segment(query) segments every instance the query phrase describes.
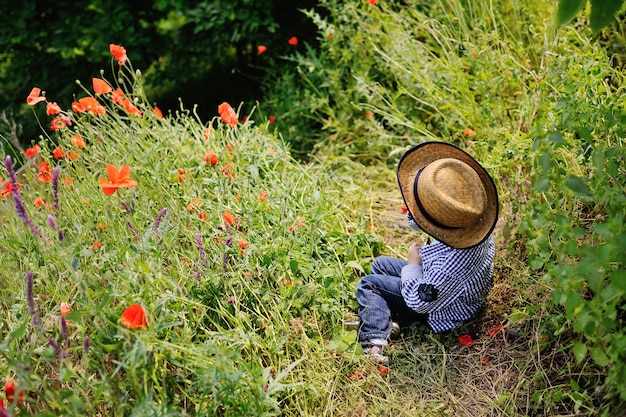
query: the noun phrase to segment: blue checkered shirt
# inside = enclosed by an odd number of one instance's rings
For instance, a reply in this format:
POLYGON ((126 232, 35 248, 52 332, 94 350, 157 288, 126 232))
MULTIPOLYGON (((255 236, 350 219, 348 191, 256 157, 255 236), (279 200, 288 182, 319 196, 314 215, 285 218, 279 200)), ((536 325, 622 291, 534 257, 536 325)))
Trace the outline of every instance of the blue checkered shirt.
POLYGON ((437 333, 455 328, 474 315, 480 308, 492 284, 493 264, 495 253, 495 243, 491 236, 482 243, 471 248, 463 249, 455 249, 439 242, 422 247, 420 251, 422 258, 422 265, 411 264, 404 266, 401 273, 402 287, 402 295, 407 305, 416 312, 428 315, 428 325, 437 333))

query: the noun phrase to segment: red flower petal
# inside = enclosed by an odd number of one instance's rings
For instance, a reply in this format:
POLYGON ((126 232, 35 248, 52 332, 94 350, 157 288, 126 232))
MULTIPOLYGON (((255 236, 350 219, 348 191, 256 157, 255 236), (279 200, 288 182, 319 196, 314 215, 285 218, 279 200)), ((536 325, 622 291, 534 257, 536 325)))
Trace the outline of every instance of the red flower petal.
POLYGON ((466 334, 461 336, 458 339, 459 343, 465 346, 472 346, 474 343, 474 341, 471 336, 472 335, 466 334))
POLYGON ((140 304, 133 304, 126 308, 122 314, 121 319, 122 324, 130 329, 139 328, 146 329, 147 325, 147 321, 145 312, 143 308, 140 304))

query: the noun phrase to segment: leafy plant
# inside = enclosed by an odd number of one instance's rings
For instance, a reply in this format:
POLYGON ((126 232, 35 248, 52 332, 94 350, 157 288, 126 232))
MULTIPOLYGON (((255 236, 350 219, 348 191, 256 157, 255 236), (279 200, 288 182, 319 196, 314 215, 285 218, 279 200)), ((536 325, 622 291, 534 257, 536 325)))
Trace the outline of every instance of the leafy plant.
POLYGON ((590 26, 594 33, 598 33, 605 27, 609 25, 614 18, 613 16, 619 12, 623 4, 623 0, 612 1, 602 0, 579 0, 573 1, 559 0, 557 14, 557 22, 560 26, 569 23, 588 3, 592 7, 589 16, 590 26))

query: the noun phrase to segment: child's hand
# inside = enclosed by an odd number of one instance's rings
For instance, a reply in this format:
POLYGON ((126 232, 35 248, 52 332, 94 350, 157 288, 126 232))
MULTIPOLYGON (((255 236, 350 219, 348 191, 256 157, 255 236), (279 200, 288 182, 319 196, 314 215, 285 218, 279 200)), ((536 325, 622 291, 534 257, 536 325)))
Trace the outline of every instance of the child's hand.
POLYGON ((407 259, 409 264, 413 264, 422 265, 422 259, 420 251, 421 245, 420 243, 416 242, 414 242, 410 247, 408 251, 407 259))

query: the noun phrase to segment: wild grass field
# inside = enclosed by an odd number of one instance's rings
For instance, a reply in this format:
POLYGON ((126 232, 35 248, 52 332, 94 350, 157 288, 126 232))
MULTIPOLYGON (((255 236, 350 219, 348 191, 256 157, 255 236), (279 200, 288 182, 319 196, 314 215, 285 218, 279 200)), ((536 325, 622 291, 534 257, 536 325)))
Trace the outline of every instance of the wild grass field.
POLYGON ((141 71, 132 65, 133 51, 114 44, 98 78, 80 81, 72 108, 61 109, 40 85, 27 98, 43 132, 27 150, 4 158, 0 237, 1 334, 0 370, 5 386, 2 415, 263 416, 618 416, 626 413, 625 267, 624 100, 619 56, 602 46, 622 42, 618 30, 593 37, 582 22, 556 29, 553 9, 540 2, 494 1, 480 4, 463 1, 322 1, 326 13, 306 12, 319 28, 319 49, 305 47, 288 58, 291 70, 268 76, 265 99, 248 115, 235 103, 222 103, 211 120, 200 120, 193 106, 159 110, 145 94, 141 71), (411 242, 426 237, 407 229, 394 166, 405 149, 427 140, 451 141, 474 155, 494 176, 501 200, 493 287, 480 314, 461 328, 438 335, 417 324, 405 326, 390 349, 390 364, 382 367, 367 360, 343 321, 356 315, 355 287, 375 255, 404 256, 411 242))

